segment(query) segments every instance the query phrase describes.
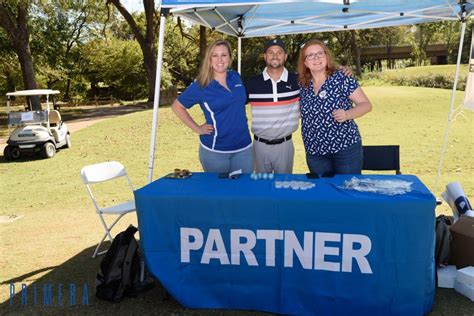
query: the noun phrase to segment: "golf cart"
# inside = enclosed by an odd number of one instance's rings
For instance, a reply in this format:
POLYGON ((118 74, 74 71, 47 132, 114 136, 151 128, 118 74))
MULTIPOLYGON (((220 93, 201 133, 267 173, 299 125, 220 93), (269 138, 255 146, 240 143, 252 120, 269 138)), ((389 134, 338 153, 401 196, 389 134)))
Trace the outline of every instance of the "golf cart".
POLYGON ((71 148, 70 134, 66 125, 61 119, 60 113, 56 110, 50 110, 50 94, 54 105, 54 95, 59 94, 59 91, 46 89, 34 89, 7 93, 7 122, 10 135, 4 150, 4 156, 6 160, 13 160, 17 159, 24 153, 28 152, 39 153, 44 158, 52 158, 55 154, 57 149, 62 147, 71 148), (24 111, 20 112, 12 112, 10 107, 11 97, 26 97, 27 104, 24 111), (33 111, 31 103, 31 96, 46 96, 46 110, 33 111))

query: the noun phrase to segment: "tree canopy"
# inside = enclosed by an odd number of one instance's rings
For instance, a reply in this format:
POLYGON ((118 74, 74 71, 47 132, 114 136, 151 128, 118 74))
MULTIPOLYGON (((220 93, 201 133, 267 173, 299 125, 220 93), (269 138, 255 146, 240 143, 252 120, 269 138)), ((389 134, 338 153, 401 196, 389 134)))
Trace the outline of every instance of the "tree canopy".
MULTIPOLYGON (((144 12, 128 12, 119 0, 109 0, 36 2, 24 0, 0 0, 0 92, 4 95, 7 91, 40 87, 57 89, 62 92, 64 99, 108 95, 127 100, 145 99, 152 100, 156 65, 156 47, 159 25, 159 16, 153 0, 143 0, 144 12)), ((383 67, 393 68, 402 65, 425 65, 430 63, 425 51, 428 44, 443 43, 448 48, 447 63, 454 63, 456 59, 460 27, 458 22, 440 22, 425 25, 309 34, 295 34, 281 37, 286 44, 288 53, 287 68, 295 70, 300 47, 310 38, 318 38, 326 42, 340 64, 349 65, 358 74, 375 68, 361 57, 361 49, 367 47, 386 47, 389 57, 383 67), (409 46, 413 48, 411 57, 398 63, 390 57, 390 52, 395 46, 409 46)), ((237 40, 195 25, 190 25, 173 17, 167 17, 162 74, 162 88, 173 86, 182 89, 191 83, 197 74, 206 43, 218 38, 228 39, 234 48, 236 56, 237 40)), ((242 42, 242 75, 244 80, 261 71, 264 67, 262 55, 264 38, 245 38, 242 42)), ((467 62, 471 28, 468 24, 463 60, 467 62)))

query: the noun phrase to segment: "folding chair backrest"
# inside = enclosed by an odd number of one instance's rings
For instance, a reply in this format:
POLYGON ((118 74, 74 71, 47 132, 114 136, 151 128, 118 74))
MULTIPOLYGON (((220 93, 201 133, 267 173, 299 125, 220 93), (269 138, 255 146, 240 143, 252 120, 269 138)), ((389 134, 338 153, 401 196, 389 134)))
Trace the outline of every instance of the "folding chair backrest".
POLYGON ((388 171, 392 170, 396 172, 396 174, 401 174, 400 170, 399 145, 379 145, 377 146, 363 146, 363 165, 362 170, 384 171, 388 171))
POLYGON ((110 161, 112 162, 107 162, 90 165, 86 166, 81 169, 81 176, 85 184, 97 183, 114 179, 123 176, 127 176, 126 171, 124 167, 121 163, 114 161, 110 161))
POLYGON ((102 212, 102 209, 99 205, 91 189, 90 184, 99 183, 115 179, 121 177, 125 177, 131 190, 134 190, 133 184, 127 174, 124 166, 120 163, 115 161, 107 162, 85 166, 81 170, 81 176, 87 190, 98 213, 102 212))
POLYGON ((117 178, 121 178, 118 182, 122 182, 124 177, 127 181, 132 193, 134 190, 133 185, 127 174, 124 166, 120 163, 115 161, 100 163, 86 166, 81 169, 81 177, 91 198, 101 222, 106 232, 104 236, 94 251, 93 258, 95 258, 97 254, 101 254, 105 252, 98 252, 102 244, 108 236, 112 243, 113 238, 110 232, 114 226, 125 214, 136 211, 135 203, 133 199, 129 199, 123 202, 116 199, 116 193, 122 192, 120 185, 116 180, 109 183, 103 183, 117 178), (98 184, 97 187, 101 187, 102 190, 97 191, 104 193, 104 188, 113 189, 114 199, 111 206, 110 200, 104 202, 104 198, 99 201, 96 199, 91 189, 91 186, 96 186, 93 184, 98 184), (104 215, 115 215, 116 218, 110 225, 105 222, 104 215), (98 204, 109 204, 102 207, 98 204))

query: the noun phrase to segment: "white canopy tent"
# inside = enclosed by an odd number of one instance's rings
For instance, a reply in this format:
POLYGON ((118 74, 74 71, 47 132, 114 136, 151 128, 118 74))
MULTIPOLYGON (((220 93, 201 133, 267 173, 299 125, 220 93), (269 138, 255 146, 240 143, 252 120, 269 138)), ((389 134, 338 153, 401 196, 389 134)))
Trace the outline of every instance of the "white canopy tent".
MULTIPOLYGON (((453 113, 453 106, 459 71, 459 67, 466 24, 466 19, 471 16, 474 6, 474 0, 312 0, 308 1, 294 0, 223 0, 219 1, 205 0, 162 0, 160 6, 161 13, 153 116, 149 160, 149 182, 152 182, 153 174, 156 136, 158 117, 158 103, 160 91, 162 62, 166 16, 171 13, 196 23, 238 38, 238 69, 240 73, 241 47, 241 38, 277 35, 372 28, 433 22, 448 20, 462 21, 461 36, 450 108, 450 113, 453 113)), ((441 158, 438 173, 438 179, 442 164, 441 158)), ((442 156, 444 156, 444 145, 442 156)))

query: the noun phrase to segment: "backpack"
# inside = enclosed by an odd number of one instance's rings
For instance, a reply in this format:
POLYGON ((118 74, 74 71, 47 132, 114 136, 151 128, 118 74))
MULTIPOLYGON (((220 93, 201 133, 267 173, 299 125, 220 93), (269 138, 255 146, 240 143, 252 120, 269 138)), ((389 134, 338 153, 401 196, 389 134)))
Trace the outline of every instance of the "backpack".
POLYGON ((450 230, 451 221, 447 216, 441 215, 436 218, 436 232, 435 255, 435 263, 437 268, 439 265, 446 266, 449 258, 450 250, 451 235, 450 230))
POLYGON ((124 296, 135 296, 140 292, 150 288, 151 282, 147 280, 140 283, 140 275, 145 272, 142 269, 142 259, 139 250, 139 245, 134 236, 137 231, 136 227, 130 225, 127 229, 116 236, 100 265, 100 268, 95 280, 96 297, 113 302, 120 302, 124 296))

